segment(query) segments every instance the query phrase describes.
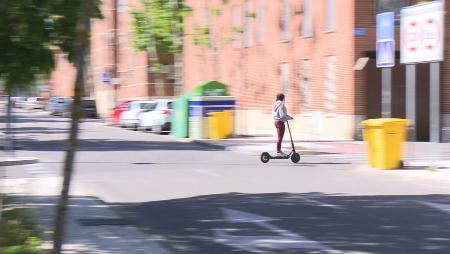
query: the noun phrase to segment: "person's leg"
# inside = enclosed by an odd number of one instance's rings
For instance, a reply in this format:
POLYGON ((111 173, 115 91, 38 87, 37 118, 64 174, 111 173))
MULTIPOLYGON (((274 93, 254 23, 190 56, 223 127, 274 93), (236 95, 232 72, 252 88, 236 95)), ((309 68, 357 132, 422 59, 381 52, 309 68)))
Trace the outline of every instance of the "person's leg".
POLYGON ((280 146, 282 142, 284 137, 285 131, 285 123, 283 122, 281 122, 281 135, 280 146))
POLYGON ((276 146, 277 152, 281 152, 281 146, 284 133, 284 126, 283 122, 279 121, 277 121, 276 120, 275 125, 277 129, 277 142, 276 146))

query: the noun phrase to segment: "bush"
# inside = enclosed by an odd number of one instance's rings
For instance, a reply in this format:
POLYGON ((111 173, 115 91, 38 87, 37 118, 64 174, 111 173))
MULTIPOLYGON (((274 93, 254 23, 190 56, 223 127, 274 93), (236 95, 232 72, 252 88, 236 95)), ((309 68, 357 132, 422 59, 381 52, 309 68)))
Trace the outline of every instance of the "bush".
POLYGON ((13 209, 8 211, 4 212, 2 221, 0 223, 0 254, 42 254, 46 253, 38 249, 41 242, 36 232, 34 225, 28 221, 24 215, 27 211, 24 209, 13 209))

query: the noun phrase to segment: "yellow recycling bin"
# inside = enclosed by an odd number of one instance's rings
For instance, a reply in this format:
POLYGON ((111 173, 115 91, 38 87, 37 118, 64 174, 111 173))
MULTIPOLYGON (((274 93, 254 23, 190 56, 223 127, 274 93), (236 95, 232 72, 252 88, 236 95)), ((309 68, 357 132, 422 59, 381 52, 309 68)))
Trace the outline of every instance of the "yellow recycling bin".
POLYGON ((364 139, 368 145, 369 166, 373 168, 388 169, 395 169, 403 167, 403 162, 401 161, 402 153, 402 144, 406 139, 407 119, 389 118, 382 118, 380 119, 370 119, 362 122, 362 126, 364 127, 364 139))
POLYGON ((229 137, 233 132, 233 113, 230 109, 225 111, 219 112, 213 112, 209 113, 208 122, 209 120, 209 137, 212 139, 224 139, 229 137))

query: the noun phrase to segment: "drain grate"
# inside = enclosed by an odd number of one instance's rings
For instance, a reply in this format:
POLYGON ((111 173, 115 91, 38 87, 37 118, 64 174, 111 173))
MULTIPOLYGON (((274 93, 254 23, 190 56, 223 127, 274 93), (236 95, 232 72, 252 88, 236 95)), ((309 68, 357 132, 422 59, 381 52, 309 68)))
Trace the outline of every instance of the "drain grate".
POLYGON ((105 217, 103 218, 88 218, 78 219, 78 222, 83 226, 119 226, 130 225, 131 223, 127 220, 121 218, 109 217, 105 217))

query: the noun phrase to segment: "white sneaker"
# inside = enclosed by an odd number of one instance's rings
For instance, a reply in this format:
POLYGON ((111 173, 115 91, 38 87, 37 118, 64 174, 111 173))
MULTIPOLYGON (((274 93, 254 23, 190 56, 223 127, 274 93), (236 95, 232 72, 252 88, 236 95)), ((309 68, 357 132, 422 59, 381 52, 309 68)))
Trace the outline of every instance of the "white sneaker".
POLYGON ((277 157, 288 157, 288 154, 285 154, 285 153, 281 151, 282 152, 277 152, 277 157))

